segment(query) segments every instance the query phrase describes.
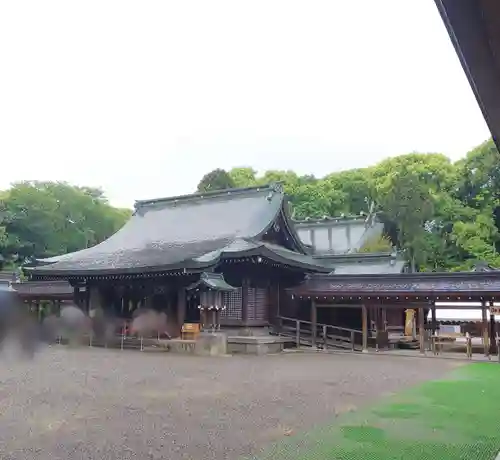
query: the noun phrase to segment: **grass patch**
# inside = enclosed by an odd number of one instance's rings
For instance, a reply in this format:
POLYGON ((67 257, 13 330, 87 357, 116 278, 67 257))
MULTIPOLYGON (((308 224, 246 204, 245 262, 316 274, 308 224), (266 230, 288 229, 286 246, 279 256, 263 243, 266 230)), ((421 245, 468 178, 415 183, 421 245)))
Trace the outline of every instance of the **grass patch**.
POLYGON ((448 379, 429 382, 399 394, 371 408, 340 416, 332 424, 320 427, 288 439, 261 456, 260 460, 439 460, 493 460, 500 449, 500 366, 486 363, 477 363, 455 370, 448 379))

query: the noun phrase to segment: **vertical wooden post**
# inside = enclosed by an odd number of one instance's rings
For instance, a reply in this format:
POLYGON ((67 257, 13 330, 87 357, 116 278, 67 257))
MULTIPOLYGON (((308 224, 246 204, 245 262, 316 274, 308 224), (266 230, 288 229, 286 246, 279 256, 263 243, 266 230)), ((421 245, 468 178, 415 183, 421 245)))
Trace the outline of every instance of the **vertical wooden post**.
POLYGON ((300 348, 300 320, 296 320, 296 348, 300 348))
POLYGON ((42 319, 42 312, 41 303, 38 299, 36 302, 37 316, 38 322, 41 323, 42 319))
POLYGON ((182 286, 178 288, 177 294, 177 315, 178 323, 181 330, 184 323, 186 312, 186 291, 184 286, 182 286))
POLYGON ((436 308, 434 300, 431 304, 431 328, 429 340, 429 348, 435 355, 437 354, 436 345, 437 327, 436 308))
POLYGON ((327 326, 325 325, 323 325, 323 348, 325 352, 327 349, 327 326))
POLYGON ((248 279, 244 278, 242 282, 242 297, 241 295, 242 303, 242 322, 244 326, 246 326, 248 321, 248 296, 249 286, 248 279))
POLYGON ((486 303, 483 302, 481 307, 482 311, 482 334, 483 342, 484 356, 487 357, 489 356, 489 351, 488 330, 488 323, 486 307, 486 303))
POLYGON ((312 346, 314 349, 317 345, 317 308, 316 303, 313 298, 311 301, 311 318, 312 346))
POLYGON ((385 332, 386 332, 388 328, 387 313, 387 308, 384 306, 381 311, 382 318, 381 319, 383 330, 385 332))
POLYGON ((73 287, 73 303, 77 306, 81 307, 81 299, 79 287, 75 287, 77 286, 73 287))
MULTIPOLYGON (((489 351, 490 355, 493 355, 497 354, 496 332, 495 321, 495 316, 494 314, 490 314, 489 341, 489 351)), ((491 302, 491 306, 493 306, 493 302, 491 302)))
POLYGON ((367 353, 368 349, 368 320, 367 307, 363 303, 362 308, 362 351, 367 353))
POLYGON ((419 334, 419 338, 420 352, 421 354, 425 354, 425 332, 424 313, 424 309, 425 308, 421 307, 418 310, 419 334))

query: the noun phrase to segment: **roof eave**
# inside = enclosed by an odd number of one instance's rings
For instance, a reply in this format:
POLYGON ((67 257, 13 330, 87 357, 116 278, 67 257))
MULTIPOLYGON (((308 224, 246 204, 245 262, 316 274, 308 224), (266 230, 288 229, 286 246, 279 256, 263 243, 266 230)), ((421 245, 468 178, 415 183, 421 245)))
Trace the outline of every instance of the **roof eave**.
POLYGON ((135 276, 143 274, 149 275, 167 272, 183 271, 187 274, 192 273, 197 273, 205 269, 215 266, 217 262, 198 263, 191 260, 178 264, 167 265, 151 267, 136 267, 116 269, 103 269, 81 270, 75 269, 71 270, 57 269, 51 269, 51 264, 44 267, 31 267, 26 269, 32 276, 43 277, 57 277, 64 278, 103 276, 119 276, 128 275, 135 276))
POLYGON ((496 0, 434 0, 437 6, 452 42, 496 145, 500 150, 500 32, 500 3, 496 0))

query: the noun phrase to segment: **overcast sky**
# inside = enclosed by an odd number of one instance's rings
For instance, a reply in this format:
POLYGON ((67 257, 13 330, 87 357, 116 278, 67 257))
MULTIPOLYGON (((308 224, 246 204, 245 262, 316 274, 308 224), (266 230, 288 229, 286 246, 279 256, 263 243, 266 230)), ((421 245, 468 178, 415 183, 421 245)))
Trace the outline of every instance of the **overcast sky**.
POLYGON ((19 179, 63 180, 82 185, 101 186, 114 205, 131 206, 134 200, 190 193, 204 173, 217 167, 251 166, 258 170, 287 169, 319 176, 334 171, 373 164, 386 157, 413 151, 442 152, 456 159, 490 136, 433 0, 196 0, 147 1, 105 0, 67 1, 0 1, 0 151, 2 161, 0 189, 19 179))

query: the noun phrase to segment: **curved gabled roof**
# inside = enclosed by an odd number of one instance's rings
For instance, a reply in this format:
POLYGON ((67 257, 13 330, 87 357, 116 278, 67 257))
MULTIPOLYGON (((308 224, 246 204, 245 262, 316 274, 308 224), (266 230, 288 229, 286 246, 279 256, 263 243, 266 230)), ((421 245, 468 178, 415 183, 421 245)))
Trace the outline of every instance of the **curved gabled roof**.
POLYGON ((29 269, 35 275, 59 276, 133 273, 180 269, 198 269, 215 264, 222 258, 233 255, 253 253, 259 248, 280 259, 287 258, 262 243, 261 238, 279 219, 283 219, 289 248, 280 248, 290 255, 289 260, 294 266, 300 262, 295 259, 308 258, 306 265, 313 269, 315 264, 290 223, 283 189, 278 183, 266 186, 235 189, 146 201, 137 201, 133 215, 123 228, 103 242, 93 247, 69 254, 39 261, 44 265, 29 269))

